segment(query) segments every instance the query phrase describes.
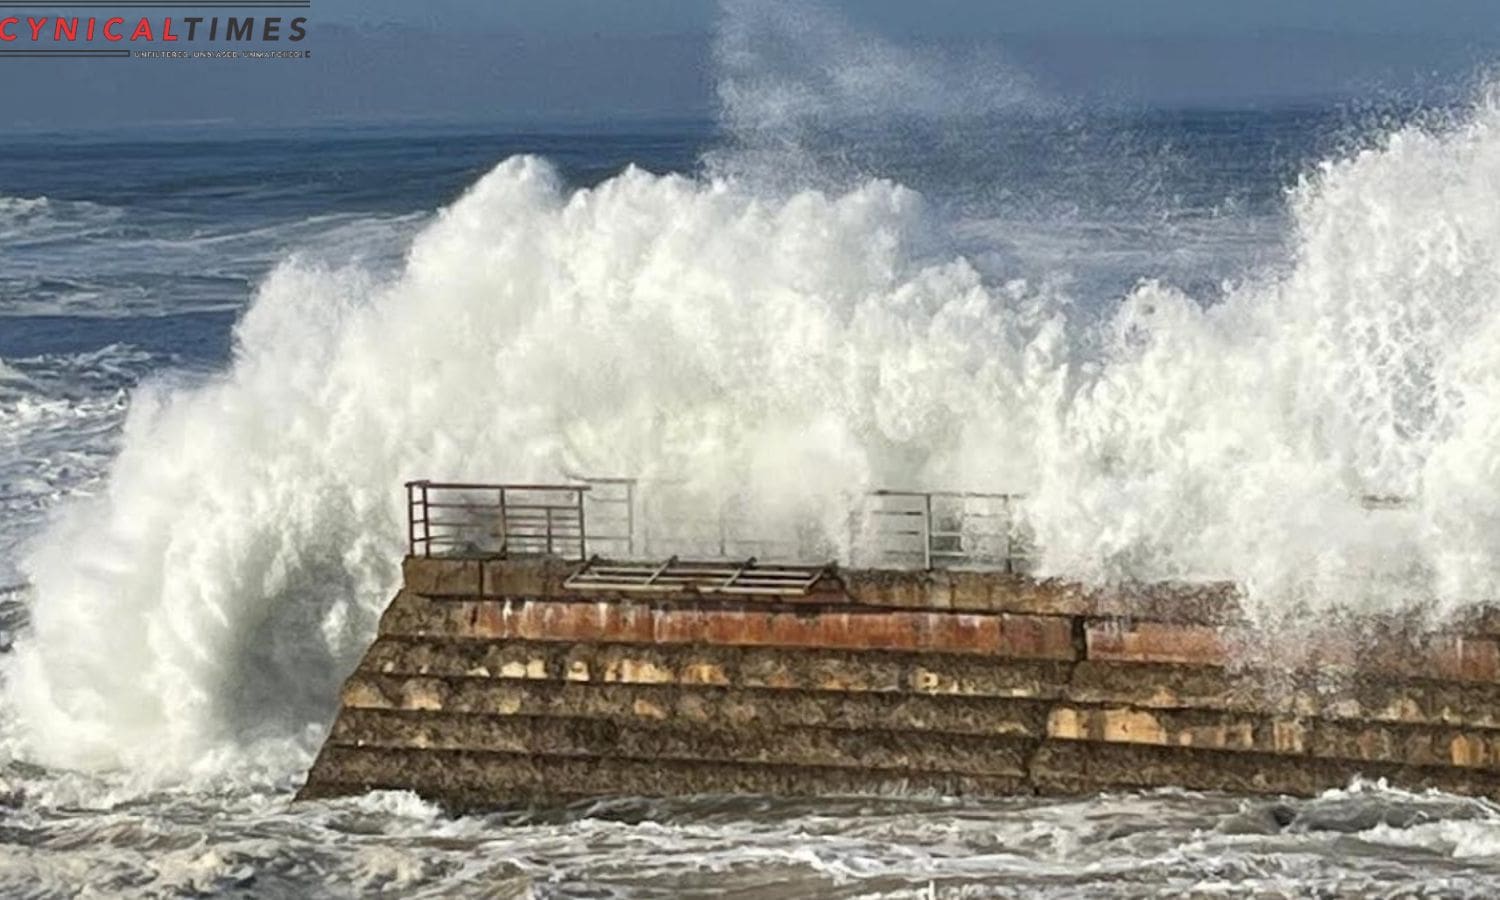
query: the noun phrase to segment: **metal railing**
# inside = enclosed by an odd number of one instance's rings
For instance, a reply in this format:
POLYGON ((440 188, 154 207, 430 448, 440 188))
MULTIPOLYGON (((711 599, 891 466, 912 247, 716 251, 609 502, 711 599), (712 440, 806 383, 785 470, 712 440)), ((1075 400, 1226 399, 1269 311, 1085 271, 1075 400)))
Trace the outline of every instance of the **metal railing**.
POLYGON ((595 555, 632 557, 636 551, 636 483, 633 479, 595 478, 580 484, 491 484, 415 481, 406 484, 408 511, 408 553, 417 556, 450 555, 553 556, 582 559, 595 555))
MULTIPOLYGON (((805 562, 813 558, 827 560, 836 555, 828 538, 812 526, 773 526, 755 514, 742 497, 713 502, 673 482, 645 483, 630 478, 578 478, 576 484, 484 484, 418 481, 407 483, 408 552, 415 556, 550 556, 577 560, 681 557, 708 560, 758 559, 805 562)), ((851 518, 850 555, 855 564, 895 568, 948 568, 968 566, 1026 572, 1032 545, 1017 513, 1020 495, 970 492, 881 491, 871 493, 851 518)))
POLYGON ((638 550, 636 535, 637 518, 638 480, 632 478, 574 477, 589 488, 584 495, 584 545, 588 556, 599 555, 613 557, 632 558, 638 550))
POLYGON ((1018 514, 1021 494, 939 491, 930 492, 881 490, 870 493, 863 515, 856 520, 856 532, 851 542, 857 553, 876 566, 918 567, 925 569, 969 566, 1001 569, 1012 573, 1028 571, 1033 552, 1030 536, 1018 514))
POLYGON ((549 555, 582 557, 586 554, 584 498, 589 486, 508 484, 496 485, 419 481, 407 483, 409 552, 413 555, 549 555))

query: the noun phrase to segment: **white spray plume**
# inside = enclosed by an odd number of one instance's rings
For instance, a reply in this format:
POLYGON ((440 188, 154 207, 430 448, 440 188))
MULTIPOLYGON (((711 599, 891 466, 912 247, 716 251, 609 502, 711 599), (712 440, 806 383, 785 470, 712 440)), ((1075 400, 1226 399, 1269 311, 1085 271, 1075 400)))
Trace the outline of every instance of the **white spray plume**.
POLYGON ((723 0, 713 49, 717 80, 718 117, 727 139, 725 147, 709 155, 709 167, 714 173, 758 182, 762 190, 777 189, 782 192, 847 177, 841 157, 848 144, 849 128, 886 129, 901 121, 956 121, 1000 113, 1043 109, 1049 105, 1032 81, 991 48, 985 50, 929 52, 901 45, 858 26, 823 5, 802 0, 723 0))

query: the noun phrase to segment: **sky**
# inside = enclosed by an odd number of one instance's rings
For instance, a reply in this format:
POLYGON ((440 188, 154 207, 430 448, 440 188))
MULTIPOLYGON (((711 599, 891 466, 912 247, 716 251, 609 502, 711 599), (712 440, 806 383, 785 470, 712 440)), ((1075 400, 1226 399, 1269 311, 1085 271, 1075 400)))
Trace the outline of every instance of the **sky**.
POLYGON ((776 11, 771 19, 796 32, 810 15, 828 44, 792 39, 800 72, 851 71, 869 57, 927 60, 979 59, 1013 74, 1052 102, 1146 106, 1244 106, 1443 97, 1472 84, 1484 68, 1500 61, 1500 0, 1047 0, 726 0, 312 0, 306 60, 278 62, 0 59, 0 129, 33 130, 186 124, 292 125, 426 120, 464 122, 621 120, 713 117, 721 103, 715 51, 726 23, 776 11))
MULTIPOLYGON (((920 36, 971 35, 977 32, 998 36, 1064 32, 1112 35, 1230 35, 1250 29, 1303 29, 1358 33, 1467 37, 1481 31, 1500 32, 1494 0, 1257 0, 1249 3, 1227 0, 968 0, 827 0, 821 4, 886 32, 920 36)), ((448 0, 317 0, 318 14, 350 23, 400 22, 440 27, 453 15, 471 16, 497 27, 553 34, 652 34, 711 31, 720 12, 712 0, 448 0)))

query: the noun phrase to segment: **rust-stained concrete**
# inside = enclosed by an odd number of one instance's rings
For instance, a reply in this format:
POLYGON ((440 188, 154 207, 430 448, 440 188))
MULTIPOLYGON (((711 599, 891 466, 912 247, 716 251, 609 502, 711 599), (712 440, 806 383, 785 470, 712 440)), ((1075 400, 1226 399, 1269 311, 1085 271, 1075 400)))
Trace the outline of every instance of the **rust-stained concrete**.
POLYGON ((579 796, 741 792, 793 794, 1070 792, 1165 786, 1303 795, 1345 784, 1356 775, 1387 778, 1394 784, 1500 797, 1500 617, 1487 610, 1443 631, 1424 631, 1408 621, 1361 619, 1305 638, 1292 671, 1263 652, 1264 638, 1244 621, 1233 586, 1172 584, 1106 591, 1000 573, 857 571, 830 572, 805 595, 785 597, 568 591, 564 583, 577 565, 557 560, 409 559, 403 587, 382 618, 379 636, 343 689, 342 708, 302 793, 308 798, 403 787, 461 809, 579 796))

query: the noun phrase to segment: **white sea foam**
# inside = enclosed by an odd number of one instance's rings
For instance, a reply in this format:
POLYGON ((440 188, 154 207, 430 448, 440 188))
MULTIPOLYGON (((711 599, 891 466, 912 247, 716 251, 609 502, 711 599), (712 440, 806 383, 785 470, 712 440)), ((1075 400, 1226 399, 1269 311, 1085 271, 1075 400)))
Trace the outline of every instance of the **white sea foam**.
POLYGON ((70 765, 184 772, 210 751, 287 738, 297 765, 395 585, 404 529, 400 482, 411 477, 557 479, 567 472, 687 476, 706 492, 741 486, 763 501, 767 527, 818 526, 839 546, 851 497, 882 484, 1026 491, 1046 571, 1086 579, 1185 577, 1235 578, 1268 613, 1301 603, 1385 606, 1417 600, 1453 608, 1497 592, 1500 470, 1500 108, 1488 97, 1462 122, 1442 130, 1403 129, 1373 149, 1313 170, 1290 197, 1296 255, 1209 308, 1165 284, 1145 283, 1123 300, 1101 339, 1069 331, 1066 296, 1047 288, 989 281, 949 249, 920 195, 876 180, 844 192, 765 196, 740 183, 626 172, 594 189, 568 192, 548 164, 530 157, 504 161, 418 236, 399 276, 289 263, 268 278, 238 329, 234 365, 210 383, 188 389, 153 386, 136 395, 106 490, 62 515, 27 566, 37 594, 32 627, 7 674, 7 689, 37 757, 70 765), (1406 511, 1368 511, 1364 494, 1412 497, 1406 511))
POLYGON ((86 201, 60 200, 44 196, 18 197, 0 195, 0 240, 12 241, 17 240, 53 239, 66 236, 73 237, 87 230, 118 220, 124 214, 120 208, 86 201))
POLYGON ((407 795, 389 794, 289 805, 284 795, 251 790, 219 793, 172 791, 114 806, 98 804, 86 787, 6 807, 7 823, 18 836, 0 859, 0 891, 67 896, 82 882, 109 896, 215 893, 296 896, 333 893, 426 896, 547 896, 756 894, 773 887, 785 894, 878 897, 969 896, 1156 896, 1162 894, 1381 895, 1417 882, 1454 896, 1491 896, 1500 873, 1485 836, 1494 813, 1480 801, 1367 788, 1306 800, 1261 801, 1181 792, 1099 796, 1080 800, 1021 798, 991 801, 698 799, 613 802, 624 816, 573 809, 455 820, 407 795))

